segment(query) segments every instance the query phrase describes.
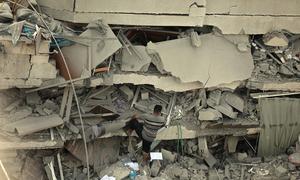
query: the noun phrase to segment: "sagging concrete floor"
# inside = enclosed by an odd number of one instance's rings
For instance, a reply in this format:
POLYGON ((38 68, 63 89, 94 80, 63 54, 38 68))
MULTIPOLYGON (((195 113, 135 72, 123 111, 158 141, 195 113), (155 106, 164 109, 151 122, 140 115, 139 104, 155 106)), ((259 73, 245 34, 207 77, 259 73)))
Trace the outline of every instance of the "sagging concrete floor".
POLYGON ((142 0, 111 1, 103 0, 96 1, 70 0, 55 1, 46 0, 2 1, 0 7, 0 130, 0 180, 58 180, 169 179, 300 179, 300 133, 298 113, 300 109, 299 89, 300 58, 300 27, 298 23, 300 3, 293 1, 230 1, 226 2, 197 0, 166 2, 142 0), (128 135, 128 124, 135 119, 144 123, 142 129, 145 134, 148 118, 158 105, 162 108, 158 118, 163 121, 149 145, 151 161, 145 161, 145 137, 137 132, 128 135))

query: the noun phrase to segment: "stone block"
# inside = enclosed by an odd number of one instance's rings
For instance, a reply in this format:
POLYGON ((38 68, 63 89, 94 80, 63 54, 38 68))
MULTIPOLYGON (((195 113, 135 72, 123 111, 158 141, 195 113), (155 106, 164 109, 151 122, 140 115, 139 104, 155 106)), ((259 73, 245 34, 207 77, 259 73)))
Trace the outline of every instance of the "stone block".
POLYGON ((57 72, 56 67, 51 64, 47 63, 45 64, 34 64, 33 63, 32 68, 30 72, 30 78, 34 78, 47 79, 52 79, 56 78, 57 72))

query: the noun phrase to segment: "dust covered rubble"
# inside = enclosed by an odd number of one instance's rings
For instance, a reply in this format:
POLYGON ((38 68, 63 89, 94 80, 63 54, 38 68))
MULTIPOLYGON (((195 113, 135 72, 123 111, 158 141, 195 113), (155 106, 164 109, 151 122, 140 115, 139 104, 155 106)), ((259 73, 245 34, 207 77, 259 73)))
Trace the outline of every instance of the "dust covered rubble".
MULTIPOLYGON (((120 179, 134 177, 138 179, 241 179, 299 178, 299 141, 287 153, 274 157, 256 157, 257 140, 260 123, 257 100, 250 97, 248 92, 261 92, 253 89, 263 89, 252 84, 267 79, 295 80, 298 76, 299 66, 298 39, 296 35, 282 31, 269 33, 263 36, 239 35, 223 35, 214 29, 206 28, 184 28, 177 30, 165 28, 155 28, 153 33, 145 28, 140 29, 110 26, 102 19, 81 25, 64 24, 45 15, 41 15, 53 33, 63 54, 59 52, 57 47, 40 16, 30 8, 13 8, 4 2, 1 7, 3 28, 1 32, 1 54, 2 58, 0 88, 10 90, 0 91, 1 105, 0 117, 1 139, 0 161, 3 165, 1 177, 5 177, 6 170, 10 179, 86 179, 89 173, 91 179, 115 178, 120 179), (130 157, 128 138, 122 129, 133 113, 152 113, 155 103, 163 106, 162 114, 168 121, 168 128, 158 134, 153 151, 161 152, 163 157, 162 161, 154 160, 149 167, 143 168, 135 164, 140 162, 139 154, 134 158, 130 157), (80 109, 79 115, 73 89, 68 84, 71 77, 74 81, 76 94, 80 109), (86 136, 89 164, 87 165, 83 135, 86 136), (70 77, 63 62, 65 58, 70 71, 70 77), (23 88, 41 87, 35 90, 23 88), (100 127, 96 133, 94 126, 100 127), (86 130, 84 135, 81 126, 86 130), (80 117, 84 118, 82 125, 80 117), (8 89, 15 87, 21 89, 8 89)), ((133 137, 136 150, 140 147, 138 138, 133 137)))

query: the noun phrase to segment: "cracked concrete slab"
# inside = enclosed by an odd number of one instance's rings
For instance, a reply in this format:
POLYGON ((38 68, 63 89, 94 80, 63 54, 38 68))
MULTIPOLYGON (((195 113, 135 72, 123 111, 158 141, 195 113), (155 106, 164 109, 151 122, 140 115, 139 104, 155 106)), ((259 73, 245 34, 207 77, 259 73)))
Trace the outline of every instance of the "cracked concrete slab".
POLYGON ((93 87, 101 85, 107 85, 118 84, 131 83, 136 85, 149 84, 153 85, 155 88, 160 89, 164 91, 169 91, 182 92, 194 89, 198 89, 204 87, 200 84, 202 83, 195 82, 187 83, 183 83, 178 79, 174 77, 170 76, 163 76, 149 75, 145 75, 133 73, 130 73, 126 74, 115 74, 111 76, 113 77, 108 77, 92 79, 91 82, 91 86, 93 87))
POLYGON ((174 76, 178 78, 183 82, 200 82, 208 87, 218 86, 220 84, 225 83, 229 83, 250 78, 254 67, 250 49, 246 52, 240 52, 235 44, 229 41, 222 36, 210 34, 200 36, 202 44, 201 46, 196 48, 191 45, 191 38, 186 38, 178 39, 156 43, 148 43, 147 48, 155 51, 159 54, 164 70, 170 73, 174 76))

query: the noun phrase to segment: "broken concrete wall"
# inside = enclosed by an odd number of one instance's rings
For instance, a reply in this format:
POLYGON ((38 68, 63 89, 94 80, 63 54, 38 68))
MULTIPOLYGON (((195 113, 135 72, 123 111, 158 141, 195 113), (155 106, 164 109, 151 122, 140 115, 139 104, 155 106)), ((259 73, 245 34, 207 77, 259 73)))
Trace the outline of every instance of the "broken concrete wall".
POLYGON ((21 37, 15 47, 12 43, 10 36, 0 36, 0 43, 3 45, 1 54, 0 69, 0 89, 6 89, 15 87, 22 88, 26 88, 37 87, 41 85, 44 80, 56 78, 57 72, 54 61, 49 61, 49 41, 42 40, 39 45, 35 43, 28 39, 21 37))

